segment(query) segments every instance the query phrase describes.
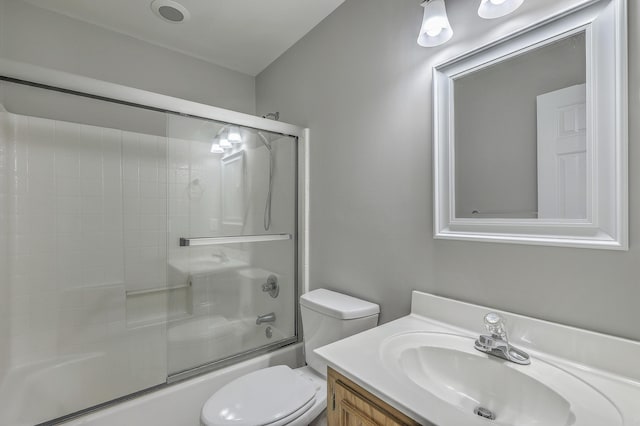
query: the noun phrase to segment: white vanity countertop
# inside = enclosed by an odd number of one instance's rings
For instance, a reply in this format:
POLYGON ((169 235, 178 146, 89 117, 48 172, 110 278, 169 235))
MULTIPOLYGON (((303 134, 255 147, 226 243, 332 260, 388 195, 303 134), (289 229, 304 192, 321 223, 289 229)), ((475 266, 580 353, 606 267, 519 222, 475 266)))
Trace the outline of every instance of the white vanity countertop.
MULTIPOLYGON (((473 416, 435 396, 387 366, 381 355, 383 342, 393 336, 414 332, 448 333, 473 338, 485 333, 483 329, 483 316, 490 311, 498 312, 506 319, 510 343, 530 354, 533 364, 537 359, 553 365, 593 387, 613 404, 619 412, 621 421, 616 424, 627 426, 640 426, 640 342, 623 339, 561 325, 414 291, 412 298, 412 313, 405 317, 323 347, 315 351, 329 366, 422 424, 484 426, 500 423, 473 416)), ((578 419, 573 425, 611 426, 578 419)), ((529 366, 517 366, 525 369, 529 366)))

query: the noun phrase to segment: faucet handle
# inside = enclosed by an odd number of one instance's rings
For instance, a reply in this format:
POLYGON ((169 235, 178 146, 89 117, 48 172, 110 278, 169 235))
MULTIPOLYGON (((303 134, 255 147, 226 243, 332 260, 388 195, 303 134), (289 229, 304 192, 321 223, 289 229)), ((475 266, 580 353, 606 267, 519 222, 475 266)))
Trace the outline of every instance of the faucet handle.
POLYGON ((494 312, 490 312, 484 316, 484 323, 485 327, 490 334, 494 336, 498 337, 505 341, 508 340, 506 331, 505 320, 498 314, 494 312))

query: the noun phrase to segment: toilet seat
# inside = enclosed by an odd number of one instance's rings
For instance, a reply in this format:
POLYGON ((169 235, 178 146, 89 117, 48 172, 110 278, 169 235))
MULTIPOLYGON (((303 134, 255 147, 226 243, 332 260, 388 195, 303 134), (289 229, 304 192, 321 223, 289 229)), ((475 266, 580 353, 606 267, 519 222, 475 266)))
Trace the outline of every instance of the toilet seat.
POLYGON ((288 416, 278 421, 271 423, 265 426, 282 426, 287 425, 299 418, 309 410, 315 403, 315 397, 299 409, 288 416))
POLYGON ((276 366, 255 371, 239 378, 227 384, 209 398, 202 409, 201 420, 202 424, 209 426, 251 425, 258 426, 279 426, 289 423, 302 415, 312 407, 315 402, 316 388, 312 382, 298 374, 287 366, 276 366))

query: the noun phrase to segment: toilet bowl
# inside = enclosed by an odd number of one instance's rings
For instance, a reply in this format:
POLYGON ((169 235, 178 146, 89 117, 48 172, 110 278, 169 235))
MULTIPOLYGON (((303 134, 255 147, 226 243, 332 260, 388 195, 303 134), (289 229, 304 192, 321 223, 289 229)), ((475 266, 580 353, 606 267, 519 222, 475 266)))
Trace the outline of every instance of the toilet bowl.
POLYGON ((376 326, 379 314, 379 306, 350 296, 319 288, 300 297, 300 303, 304 333, 305 358, 308 366, 292 369, 287 366, 274 366, 255 371, 238 378, 224 386, 211 396, 204 405, 201 412, 201 424, 207 426, 279 426, 283 425, 296 426, 308 425, 322 413, 327 406, 326 377, 326 364, 312 351, 317 348, 376 326))
POLYGON ((204 405, 201 415, 201 424, 206 425, 258 425, 262 426, 307 425, 320 414, 326 406, 326 380, 308 367, 292 369, 287 366, 275 366, 253 372, 239 378, 220 389, 204 405))

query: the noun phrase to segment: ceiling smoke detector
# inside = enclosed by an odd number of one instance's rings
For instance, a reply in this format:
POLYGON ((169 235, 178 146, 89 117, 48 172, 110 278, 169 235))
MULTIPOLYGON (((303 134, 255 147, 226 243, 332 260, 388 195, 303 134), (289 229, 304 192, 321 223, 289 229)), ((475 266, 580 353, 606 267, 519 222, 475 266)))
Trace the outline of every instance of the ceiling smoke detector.
POLYGON ((171 0, 155 0, 151 2, 151 8, 156 15, 166 22, 175 23, 182 23, 190 18, 190 13, 183 5, 171 0))

